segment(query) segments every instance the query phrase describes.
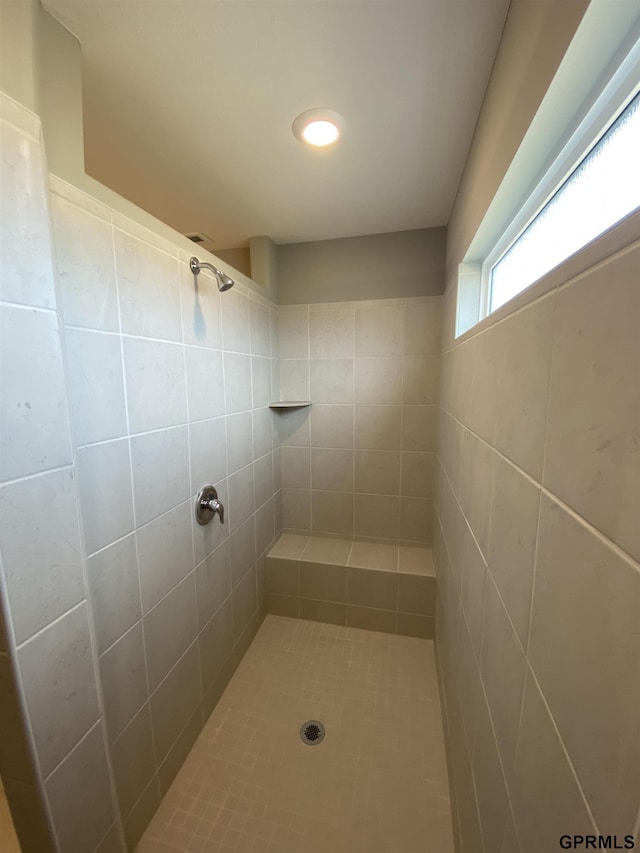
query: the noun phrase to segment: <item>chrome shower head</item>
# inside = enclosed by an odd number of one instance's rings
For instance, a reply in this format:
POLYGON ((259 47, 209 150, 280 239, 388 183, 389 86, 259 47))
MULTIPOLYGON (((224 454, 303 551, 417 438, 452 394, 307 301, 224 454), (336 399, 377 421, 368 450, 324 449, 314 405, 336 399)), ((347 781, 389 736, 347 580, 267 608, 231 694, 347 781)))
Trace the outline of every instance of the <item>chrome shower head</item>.
POLYGON ((190 269, 196 277, 202 269, 205 268, 211 271, 214 275, 216 279, 218 288, 221 293, 229 289, 235 284, 234 280, 210 263, 204 262, 200 262, 195 256, 190 258, 190 269))

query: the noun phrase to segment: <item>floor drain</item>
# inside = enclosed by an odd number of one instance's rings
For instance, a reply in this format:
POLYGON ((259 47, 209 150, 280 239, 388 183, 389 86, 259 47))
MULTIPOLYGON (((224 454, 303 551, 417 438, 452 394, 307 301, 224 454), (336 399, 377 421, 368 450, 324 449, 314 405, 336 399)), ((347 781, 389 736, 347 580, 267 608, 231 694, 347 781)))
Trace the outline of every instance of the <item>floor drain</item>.
POLYGON ((322 723, 316 720, 309 720, 302 725, 300 731, 300 737, 305 744, 312 745, 317 745, 325 738, 325 729, 322 723))

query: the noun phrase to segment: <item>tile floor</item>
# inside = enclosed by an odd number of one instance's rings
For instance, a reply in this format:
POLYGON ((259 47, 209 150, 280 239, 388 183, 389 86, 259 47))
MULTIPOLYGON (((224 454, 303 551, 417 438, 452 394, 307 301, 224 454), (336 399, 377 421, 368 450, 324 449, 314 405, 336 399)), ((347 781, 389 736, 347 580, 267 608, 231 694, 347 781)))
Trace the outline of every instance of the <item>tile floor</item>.
POLYGON ((138 846, 137 853, 209 853, 227 851, 265 853, 453 853, 446 762, 432 641, 268 615, 138 846), (319 719, 326 727, 326 739, 317 746, 303 745, 298 734, 301 724, 308 719, 319 719))

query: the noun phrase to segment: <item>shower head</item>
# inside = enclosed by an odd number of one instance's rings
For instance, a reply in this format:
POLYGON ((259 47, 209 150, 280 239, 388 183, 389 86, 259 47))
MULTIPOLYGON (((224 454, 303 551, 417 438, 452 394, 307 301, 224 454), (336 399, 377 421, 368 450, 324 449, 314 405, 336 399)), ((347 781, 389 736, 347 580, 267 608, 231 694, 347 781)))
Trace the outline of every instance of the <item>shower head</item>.
POLYGON ((219 291, 223 292, 231 288, 235 284, 234 280, 211 264, 206 262, 200 262, 195 256, 190 258, 190 269, 196 277, 202 269, 205 268, 211 271, 214 275, 216 279, 219 291))

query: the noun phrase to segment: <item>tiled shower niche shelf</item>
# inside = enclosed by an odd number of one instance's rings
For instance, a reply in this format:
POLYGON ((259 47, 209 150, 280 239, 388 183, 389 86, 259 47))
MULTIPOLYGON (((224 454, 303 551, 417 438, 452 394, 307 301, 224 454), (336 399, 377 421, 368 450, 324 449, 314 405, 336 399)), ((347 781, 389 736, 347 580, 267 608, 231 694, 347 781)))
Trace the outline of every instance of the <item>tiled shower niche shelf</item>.
POLYGON ((436 581, 431 548, 399 546, 284 533, 273 546, 266 558, 267 611, 279 615, 423 638, 433 638, 436 591, 436 581))
POLYGON ((308 407, 312 405, 311 401, 275 401, 269 403, 269 408, 277 410, 281 409, 285 409, 298 408, 308 407))

